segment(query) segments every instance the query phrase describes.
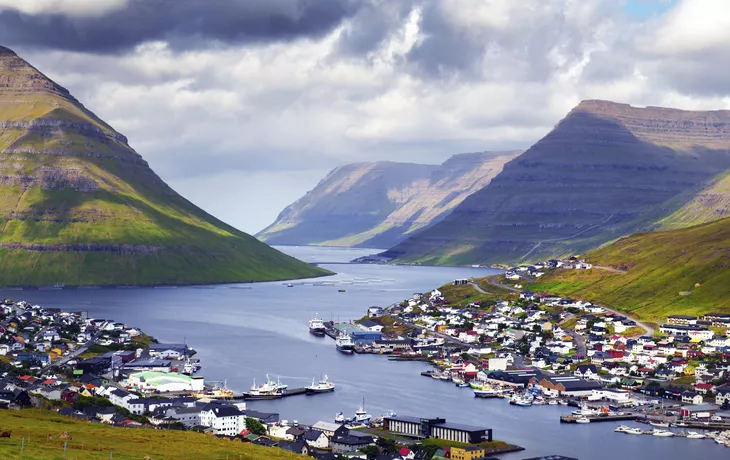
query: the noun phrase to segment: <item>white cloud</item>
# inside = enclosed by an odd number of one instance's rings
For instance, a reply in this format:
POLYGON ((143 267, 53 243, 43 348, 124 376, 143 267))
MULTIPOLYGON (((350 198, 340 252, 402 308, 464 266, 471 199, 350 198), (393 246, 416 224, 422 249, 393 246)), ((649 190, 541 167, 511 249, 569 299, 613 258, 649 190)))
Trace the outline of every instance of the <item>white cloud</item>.
MULTIPOLYGON (((318 39, 302 38, 291 42, 177 51, 161 41, 146 43, 119 57, 57 51, 20 50, 24 56, 76 95, 86 105, 130 138, 131 143, 178 191, 247 231, 256 231, 272 221, 284 205, 313 187, 323 172, 345 162, 387 160, 441 162, 452 154, 476 150, 527 147, 546 133, 581 99, 601 98, 636 104, 709 109, 730 108, 730 88, 718 66, 716 46, 729 41, 725 25, 726 3, 696 0, 682 2, 668 14, 639 21, 626 17, 614 0, 514 1, 421 0, 403 14, 397 9, 354 19, 318 39), (380 33, 355 37, 353 27, 369 28, 370 20, 388 28, 380 33), (354 38, 360 41, 343 52, 343 41, 354 38), (244 206, 248 194, 256 194, 255 203, 244 206), (682 50, 681 57, 671 52, 672 46, 682 50)), ((374 8, 394 8, 392 3, 373 1, 374 8)))
POLYGON ((100 16, 110 12, 119 10, 127 4, 129 0, 0 0, 0 10, 13 10, 28 14, 61 14, 76 17, 89 17, 100 16))

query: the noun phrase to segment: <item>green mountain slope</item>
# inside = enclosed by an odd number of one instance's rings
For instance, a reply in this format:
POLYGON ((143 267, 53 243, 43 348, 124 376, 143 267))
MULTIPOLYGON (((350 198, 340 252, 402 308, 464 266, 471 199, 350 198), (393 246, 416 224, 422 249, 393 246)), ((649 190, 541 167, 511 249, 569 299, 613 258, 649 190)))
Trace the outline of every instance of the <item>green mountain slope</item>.
POLYGON ((254 281, 317 276, 325 272, 278 252, 207 214, 179 195, 162 181, 127 143, 126 139, 84 107, 65 90, 6 48, 0 47, 0 285, 91 284, 173 284, 254 281))
POLYGON ((356 163, 340 166, 329 173, 314 189, 282 211, 274 223, 259 233, 257 237, 271 244, 320 245, 376 247, 390 247, 411 235, 438 222, 469 195, 484 187, 501 171, 505 164, 521 152, 481 152, 454 155, 441 165, 428 165, 390 162, 356 163))
MULTIPOLYGON (((385 253, 398 261, 438 264, 511 263, 520 261, 541 260, 556 256, 581 253, 626 235, 656 228, 658 221, 683 211, 713 178, 730 170, 730 111, 690 111, 653 107, 640 108, 606 101, 589 100, 579 104, 545 136, 524 153, 507 164, 501 173, 485 187, 467 198, 439 223, 409 238, 385 253)), ((681 225, 689 225, 722 217, 721 213, 698 211, 681 225)))
POLYGON ((572 295, 612 306, 625 311, 633 312, 641 318, 661 321, 669 314, 690 314, 695 315, 714 311, 730 313, 730 219, 727 218, 702 225, 676 230, 637 234, 620 240, 608 246, 588 253, 585 257, 594 264, 626 270, 626 274, 612 273, 601 270, 557 270, 530 288, 572 295))
POLYGON ((661 219, 657 224, 659 229, 671 229, 682 228, 715 220, 730 216, 730 170, 715 177, 702 187, 677 197, 669 207, 678 209, 670 215, 661 219))

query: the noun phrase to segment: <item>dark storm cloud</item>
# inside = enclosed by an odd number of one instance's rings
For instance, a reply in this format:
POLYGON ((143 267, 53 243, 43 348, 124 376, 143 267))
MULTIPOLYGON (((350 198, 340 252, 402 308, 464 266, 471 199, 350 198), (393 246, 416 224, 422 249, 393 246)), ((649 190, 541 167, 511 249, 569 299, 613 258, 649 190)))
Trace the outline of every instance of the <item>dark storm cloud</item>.
POLYGON ((9 9, 0 12, 0 43, 16 46, 37 47, 100 53, 113 53, 127 50, 142 43, 155 40, 166 40, 175 49, 194 48, 207 45, 290 40, 299 37, 318 37, 330 31, 359 10, 368 0, 131 0, 122 8, 99 17, 82 17, 59 14, 26 14, 9 9))

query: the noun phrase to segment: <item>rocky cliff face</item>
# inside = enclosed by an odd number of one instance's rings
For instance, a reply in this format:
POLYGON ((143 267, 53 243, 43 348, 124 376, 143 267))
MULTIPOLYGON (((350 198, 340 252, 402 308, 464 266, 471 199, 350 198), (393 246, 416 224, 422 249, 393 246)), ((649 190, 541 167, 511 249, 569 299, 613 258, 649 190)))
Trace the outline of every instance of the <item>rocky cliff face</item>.
POLYGON ((340 246, 388 247, 410 235, 439 221, 468 195, 485 186, 501 170, 505 163, 515 157, 520 152, 486 152, 455 155, 442 165, 426 165, 386 162, 348 164, 335 169, 311 191, 283 211, 274 223, 256 236, 270 244, 316 244, 340 246))
POLYGON ((64 88, 55 83, 7 48, 0 47, 0 285, 79 284, 166 284, 246 281, 315 276, 325 272, 280 253, 210 216, 173 191, 149 167, 146 161, 127 144, 127 139, 84 107, 64 88))
POLYGON ((553 130, 505 168, 488 186, 468 198, 440 223, 393 248, 388 254, 404 261, 457 264, 464 263, 512 262, 580 252, 635 231, 654 228, 657 221, 675 212, 716 176, 730 168, 730 111, 699 112, 649 107, 641 108, 604 101, 585 101, 572 110, 553 130))

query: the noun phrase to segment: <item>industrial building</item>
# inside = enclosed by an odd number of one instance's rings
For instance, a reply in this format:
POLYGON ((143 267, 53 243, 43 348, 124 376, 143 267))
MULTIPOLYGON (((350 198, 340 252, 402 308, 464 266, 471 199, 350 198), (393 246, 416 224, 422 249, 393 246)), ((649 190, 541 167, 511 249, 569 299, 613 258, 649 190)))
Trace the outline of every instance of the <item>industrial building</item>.
POLYGON ((171 392, 186 391, 202 391, 204 388, 204 381, 203 377, 192 377, 185 375, 172 372, 168 373, 147 371, 131 374, 126 382, 131 386, 143 391, 171 392))
POLYGON ((420 439, 427 438, 436 438, 451 441, 472 444, 492 441, 492 429, 446 422, 446 420, 441 418, 434 418, 430 419, 406 416, 396 416, 392 417, 384 417, 383 422, 383 429, 398 434, 420 439))

